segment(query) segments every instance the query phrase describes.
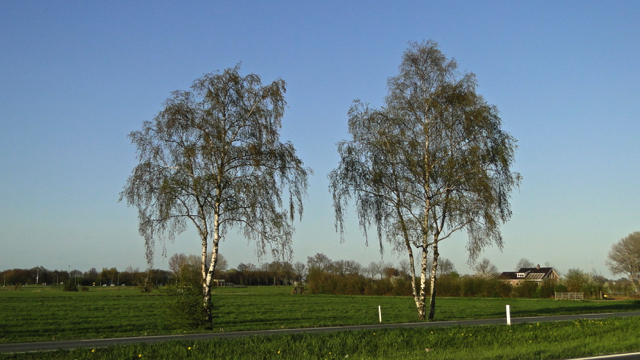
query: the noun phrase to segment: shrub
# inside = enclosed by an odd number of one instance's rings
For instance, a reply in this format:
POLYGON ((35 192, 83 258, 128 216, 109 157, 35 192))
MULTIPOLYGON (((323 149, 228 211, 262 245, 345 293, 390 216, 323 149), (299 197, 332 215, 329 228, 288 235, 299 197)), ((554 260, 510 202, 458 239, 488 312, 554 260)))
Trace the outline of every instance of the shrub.
MULTIPOLYGON (((204 305, 203 300, 203 289, 201 279, 201 275, 196 272, 190 272, 184 271, 181 276, 181 280, 178 285, 168 286, 162 291, 170 298, 165 304, 165 310, 166 317, 169 323, 173 323, 177 328, 202 329, 212 329, 212 323, 207 322, 207 310, 204 305)), ((219 307, 214 305, 213 300, 208 304, 209 308, 212 313, 212 318, 215 318, 216 311, 219 307)))
POLYGON ((522 281, 521 283, 513 288, 513 292, 516 297, 531 298, 535 296, 538 289, 538 285, 536 282, 530 281, 522 281))
POLYGON ((136 281, 136 286, 141 292, 146 293, 150 293, 155 287, 151 280, 151 275, 149 271, 146 272, 138 274, 136 281))
POLYGON ((538 295, 538 297, 543 298, 549 298, 554 297, 554 292, 557 285, 557 281, 556 280, 547 278, 542 283, 539 288, 538 295))
POLYGON ((556 284, 554 288, 554 292, 568 292, 568 291, 567 287, 563 284, 556 284))
POLYGON ((461 295, 461 296, 466 297, 471 297, 475 296, 476 292, 476 285, 473 277, 469 276, 465 276, 460 279, 461 295))
POLYGON ((307 277, 309 292, 315 294, 352 295, 394 295, 398 296, 411 295, 411 282, 399 277, 395 277, 391 279, 384 279, 376 281, 368 279, 361 275, 351 274, 343 275, 330 273, 314 267, 310 272, 307 277))
POLYGON ((564 278, 564 284, 567 288, 569 292, 576 292, 581 291, 581 288, 588 284, 589 279, 587 275, 582 271, 578 269, 571 269, 567 271, 567 272, 564 278))
POLYGON ((461 295, 461 289, 460 276, 456 273, 450 273, 452 274, 443 275, 437 280, 436 285, 436 294, 440 296, 447 296, 452 297, 461 295))
POLYGON ((511 297, 512 295, 513 290, 513 286, 510 284, 503 281, 498 281, 498 283, 497 290, 500 297, 511 297))
POLYGON ((76 284, 72 284, 70 280, 69 282, 65 283, 62 288, 63 291, 68 291, 77 292, 78 290, 78 288, 76 284))

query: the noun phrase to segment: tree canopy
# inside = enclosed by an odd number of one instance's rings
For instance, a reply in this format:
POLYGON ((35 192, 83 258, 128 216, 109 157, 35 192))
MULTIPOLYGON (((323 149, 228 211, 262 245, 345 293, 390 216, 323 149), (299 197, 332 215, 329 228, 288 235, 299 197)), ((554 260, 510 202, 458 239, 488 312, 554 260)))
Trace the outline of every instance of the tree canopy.
POLYGON ((628 274, 631 281, 636 281, 638 274, 640 271, 640 232, 633 232, 612 245, 611 250, 609 251, 606 263, 612 274, 628 274))
POLYGON ((511 217, 509 201, 511 191, 520 182, 520 175, 511 171, 516 147, 514 138, 501 129, 501 121, 497 108, 488 104, 476 91, 477 83, 473 73, 458 73, 456 61, 445 58, 435 42, 429 41, 422 43, 413 43, 403 56, 398 75, 388 79, 388 93, 383 107, 377 110, 360 101, 355 101, 349 112, 348 126, 351 139, 339 142, 340 164, 329 175, 337 229, 343 235, 346 208, 351 200, 355 202, 360 225, 367 238, 367 228, 375 226, 381 249, 385 237, 394 249, 407 252, 411 274, 415 277, 414 249, 419 250, 421 259, 420 287, 413 290, 419 317, 424 319, 428 253, 432 249, 430 319, 435 311, 435 285, 438 262, 438 243, 460 230, 465 230, 469 237, 467 249, 472 260, 476 258, 483 247, 491 243, 503 246, 499 225, 511 217))
POLYGON ((516 265, 515 270, 519 270, 522 268, 531 268, 535 267, 535 264, 528 259, 526 258, 521 258, 516 265))
POLYGON ((209 302, 212 277, 218 258, 218 248, 221 240, 229 229, 235 228, 247 238, 256 241, 258 254, 263 255, 269 247, 276 256, 290 257, 294 215, 302 216, 303 206, 302 199, 307 187, 307 177, 311 172, 296 155, 295 147, 290 142, 280 142, 279 132, 286 103, 284 97, 286 83, 280 79, 263 86, 260 77, 254 73, 242 77, 237 66, 218 73, 207 74, 194 81, 190 91, 174 91, 153 121, 144 121, 142 130, 132 132, 129 137, 137 149, 139 163, 134 169, 121 195, 129 204, 138 208, 140 233, 145 239, 148 262, 152 261, 156 240, 172 240, 190 224, 196 228, 201 242, 201 266, 203 297, 206 311, 209 302))
POLYGON ((476 263, 473 267, 476 276, 483 278, 491 278, 495 277, 499 275, 499 271, 497 267, 493 264, 487 258, 483 258, 480 262, 476 263))

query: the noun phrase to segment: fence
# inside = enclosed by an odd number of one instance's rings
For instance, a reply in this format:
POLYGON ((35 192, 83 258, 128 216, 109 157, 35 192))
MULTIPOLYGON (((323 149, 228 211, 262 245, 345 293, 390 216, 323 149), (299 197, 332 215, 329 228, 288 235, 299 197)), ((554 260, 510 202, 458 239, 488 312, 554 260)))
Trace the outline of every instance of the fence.
POLYGON ((580 292, 555 292, 555 299, 558 300, 583 300, 584 298, 584 293, 580 292))

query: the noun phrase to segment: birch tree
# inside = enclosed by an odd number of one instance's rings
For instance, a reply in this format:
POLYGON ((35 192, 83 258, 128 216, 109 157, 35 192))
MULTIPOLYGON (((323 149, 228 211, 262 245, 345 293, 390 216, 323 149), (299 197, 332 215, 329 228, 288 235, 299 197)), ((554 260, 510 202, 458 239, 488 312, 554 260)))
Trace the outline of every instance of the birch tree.
POLYGON ((263 86, 257 74, 241 76, 238 66, 220 72, 208 74, 194 81, 190 91, 175 91, 166 101, 163 108, 153 120, 144 122, 141 130, 130 133, 129 137, 137 149, 138 164, 133 170, 120 196, 129 204, 138 208, 140 233, 145 239, 147 261, 152 262, 156 240, 172 241, 190 225, 197 230, 201 246, 202 301, 207 324, 211 319, 211 289, 212 277, 217 265, 220 243, 229 229, 235 229, 247 238, 256 242, 258 255, 263 255, 270 249, 277 256, 290 258, 294 216, 302 216, 303 208, 302 199, 307 187, 307 178, 311 170, 304 167, 291 142, 280 142, 279 132, 285 107, 285 82, 280 79, 263 86))
POLYGON ((501 129, 501 120, 496 107, 488 104, 476 91, 477 83, 473 73, 458 73, 456 62, 442 54, 435 42, 429 41, 423 43, 413 43, 403 56, 398 75, 388 79, 388 93, 383 107, 377 110, 360 101, 355 101, 350 110, 348 128, 352 138, 338 143, 338 149, 341 159, 338 167, 329 174, 337 230, 343 235, 345 212, 350 201, 355 201, 360 227, 368 240, 368 228, 375 227, 381 252, 386 238, 393 249, 407 253, 413 286, 412 290, 419 319, 425 319, 427 286, 430 286, 429 319, 434 319, 439 243, 459 231, 466 231, 468 238, 467 248, 471 261, 475 260, 482 249, 489 244, 503 245, 499 226, 511 217, 509 201, 510 191, 519 184, 520 174, 511 171, 516 147, 514 138, 501 129), (418 286, 414 259, 417 255, 420 261, 418 286), (432 253, 432 262, 428 267, 429 249, 432 253))

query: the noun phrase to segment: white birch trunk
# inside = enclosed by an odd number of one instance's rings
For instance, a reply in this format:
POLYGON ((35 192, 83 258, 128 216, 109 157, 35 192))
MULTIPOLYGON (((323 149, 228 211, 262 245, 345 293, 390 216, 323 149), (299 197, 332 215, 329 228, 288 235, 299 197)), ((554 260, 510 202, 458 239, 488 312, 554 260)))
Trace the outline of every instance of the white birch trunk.
POLYGON ((426 288, 427 278, 426 274, 427 270, 428 254, 428 248, 424 241, 423 243, 421 263, 421 273, 420 286, 418 315, 420 320, 424 320, 426 316, 426 288))
POLYGON ((436 291, 437 271, 437 267, 439 254, 438 249, 438 241, 436 240, 433 244, 433 262, 431 272, 431 286, 430 307, 428 320, 434 320, 436 301, 436 291))
POLYGON ((202 262, 202 281, 203 285, 202 289, 203 295, 203 304, 205 311, 206 322, 207 326, 210 326, 212 318, 211 309, 211 287, 215 268, 217 261, 220 237, 220 226, 218 209, 220 204, 216 203, 214 213, 214 233, 211 254, 211 262, 207 265, 206 261, 207 259, 207 244, 206 237, 203 241, 202 262))

